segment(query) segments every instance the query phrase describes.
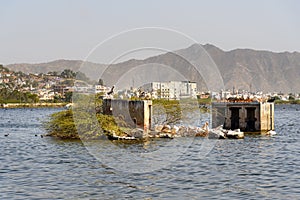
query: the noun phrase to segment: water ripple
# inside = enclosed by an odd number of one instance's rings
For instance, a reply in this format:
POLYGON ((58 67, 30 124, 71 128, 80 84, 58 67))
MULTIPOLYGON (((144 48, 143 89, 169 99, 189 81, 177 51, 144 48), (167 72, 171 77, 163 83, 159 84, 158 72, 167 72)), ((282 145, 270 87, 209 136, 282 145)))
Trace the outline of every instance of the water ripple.
MULTIPOLYGON (((299 127, 298 123, 300 118, 299 105, 284 105, 285 109, 281 106, 276 106, 275 111, 276 136, 272 137, 262 136, 248 136, 243 140, 221 140, 216 142, 213 149, 206 155, 202 157, 200 149, 203 139, 198 137, 177 160, 157 170, 144 173, 131 173, 116 171, 107 164, 93 157, 80 141, 68 141, 36 137, 34 136, 44 133, 40 123, 50 114, 59 110, 57 109, 22 109, 0 110, 0 199, 299 199, 300 193, 299 179, 300 164, 299 127), (9 137, 4 137, 5 133, 9 133, 9 137)), ((97 145, 103 146, 101 153, 113 162, 117 162, 112 156, 116 147, 135 154, 150 152, 165 146, 167 140, 154 140, 148 144, 138 143, 127 144, 103 141, 97 141, 97 145)), ((132 161, 131 157, 122 154, 128 162, 132 161)), ((115 163, 124 167, 124 163, 115 163)))

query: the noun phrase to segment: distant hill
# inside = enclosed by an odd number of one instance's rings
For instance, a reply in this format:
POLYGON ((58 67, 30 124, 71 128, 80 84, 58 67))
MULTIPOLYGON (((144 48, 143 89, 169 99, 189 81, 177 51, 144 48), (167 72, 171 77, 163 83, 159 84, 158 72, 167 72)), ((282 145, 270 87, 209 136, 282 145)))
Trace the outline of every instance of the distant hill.
POLYGON ((25 63, 21 63, 6 65, 6 67, 14 71, 21 71, 25 73, 44 73, 52 71, 58 71, 60 72, 64 70, 65 69, 72 69, 73 71, 77 71, 82 63, 82 61, 78 60, 56 60, 51 62, 43 63, 31 64, 25 63))
MULTIPOLYGON (((188 48, 155 56, 141 60, 132 59, 118 64, 110 65, 104 72, 107 65, 73 60, 59 60, 51 62, 38 64, 15 64, 4 66, 12 70, 35 73, 54 71, 61 71, 66 68, 76 71, 82 66, 81 70, 94 80, 98 80, 101 73, 104 71, 103 79, 109 85, 114 85, 121 79, 133 79, 128 81, 136 86, 141 82, 154 77, 160 80, 164 79, 167 80, 180 79, 180 75, 188 80, 197 81, 203 91, 208 88, 205 85, 206 74, 199 76, 193 66, 195 64, 200 66, 212 64, 207 59, 206 52, 208 53, 218 68, 223 79, 226 89, 236 88, 255 91, 300 92, 300 53, 296 52, 290 53, 291 52, 276 53, 268 51, 260 51, 248 49, 237 49, 230 51, 224 51, 210 44, 206 44, 201 47, 198 45, 193 45, 188 48), (139 73, 137 66, 143 66, 143 73, 139 73), (183 55, 189 62, 181 57, 183 55), (174 73, 170 73, 170 69, 174 71, 174 73), (142 74, 148 74, 144 77, 142 74), (125 74, 129 74, 128 78, 125 74)), ((208 84, 214 84, 213 81, 208 84)))
POLYGON ((11 64, 4 66, 11 70, 16 71, 21 71, 25 73, 32 73, 36 74, 43 73, 52 72, 54 71, 61 72, 65 69, 70 69, 73 71, 78 71, 83 64, 84 62, 85 69, 80 71, 84 72, 87 76, 93 79, 98 80, 94 75, 95 71, 97 73, 96 74, 101 72, 104 68, 105 65, 101 64, 98 64, 90 62, 86 62, 79 60, 68 60, 60 59, 62 60, 57 60, 45 63, 30 64, 26 63, 16 64, 11 64))
POLYGON ((266 91, 300 92, 300 53, 296 52, 290 53, 291 52, 276 53, 268 51, 260 51, 248 49, 238 49, 226 52, 212 45, 205 45, 204 47, 211 56, 219 68, 227 88, 231 88, 235 85, 235 88, 241 88, 249 90, 251 85, 252 90, 255 91, 259 90, 266 91))

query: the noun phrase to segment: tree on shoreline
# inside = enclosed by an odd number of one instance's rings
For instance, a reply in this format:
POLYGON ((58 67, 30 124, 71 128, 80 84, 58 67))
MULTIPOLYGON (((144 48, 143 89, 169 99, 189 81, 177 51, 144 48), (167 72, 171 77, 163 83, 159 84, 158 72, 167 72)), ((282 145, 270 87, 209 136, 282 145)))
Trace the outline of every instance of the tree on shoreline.
POLYGON ((0 103, 35 103, 39 102, 39 100, 38 95, 30 93, 31 92, 22 92, 18 90, 10 90, 6 88, 2 88, 1 90, 0 88, 0 103))

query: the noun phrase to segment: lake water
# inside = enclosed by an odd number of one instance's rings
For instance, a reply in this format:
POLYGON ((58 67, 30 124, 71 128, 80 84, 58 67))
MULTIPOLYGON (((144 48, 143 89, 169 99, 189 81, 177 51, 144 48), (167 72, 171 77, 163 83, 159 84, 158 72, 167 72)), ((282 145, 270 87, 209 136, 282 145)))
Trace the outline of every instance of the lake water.
POLYGON ((155 140, 144 143, 121 143, 106 141, 98 141, 87 144, 79 141, 64 141, 46 137, 40 138, 41 134, 45 133, 41 126, 41 122, 58 109, 0 109, 0 199, 300 199, 300 148, 299 141, 300 127, 299 123, 300 115, 300 105, 276 105, 275 110, 275 127, 278 134, 274 136, 247 136, 242 140, 213 140, 208 141, 202 138, 196 138, 191 141, 185 138, 178 138, 179 143, 166 139, 155 140), (154 158, 150 156, 157 156, 153 165, 146 161, 154 158), (209 144, 205 147, 205 141, 209 144), (160 149, 164 150, 157 153, 160 149))

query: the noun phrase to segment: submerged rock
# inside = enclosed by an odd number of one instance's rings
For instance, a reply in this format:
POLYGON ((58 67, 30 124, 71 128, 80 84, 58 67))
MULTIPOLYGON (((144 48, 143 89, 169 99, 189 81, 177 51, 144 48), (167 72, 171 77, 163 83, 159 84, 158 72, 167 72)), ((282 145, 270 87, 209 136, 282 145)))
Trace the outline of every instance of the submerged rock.
POLYGON ((219 126, 219 127, 212 129, 209 132, 209 138, 227 139, 243 139, 244 137, 244 132, 241 132, 240 129, 232 130, 227 130, 222 128, 222 126, 219 126))
POLYGON ((161 133, 157 136, 159 136, 159 138, 167 138, 172 139, 175 137, 173 135, 165 133, 161 133))
POLYGON ((183 136, 183 137, 187 135, 188 129, 187 127, 181 126, 180 125, 178 132, 177 130, 177 135, 183 136))
POLYGON ((230 139, 242 139, 244 138, 244 134, 242 131, 241 133, 239 129, 237 130, 232 130, 234 131, 230 130, 226 133, 226 137, 230 139))
POLYGON ((111 132, 113 133, 109 135, 107 135, 108 139, 113 140, 134 140, 137 138, 130 136, 120 136, 115 134, 115 132, 111 132))
POLYGON ((155 138, 169 138, 171 139, 179 137, 205 137, 211 139, 240 139, 244 138, 244 133, 239 130, 240 129, 234 130, 229 130, 223 129, 222 125, 218 127, 213 129, 209 129, 207 121, 202 127, 187 126, 180 126, 172 125, 174 126, 166 125, 157 125, 155 126, 155 130, 147 132, 140 128, 136 128, 126 132, 125 136, 117 136, 116 134, 112 134, 109 139, 118 140, 130 140, 148 138, 146 137, 155 138))
POLYGON ((211 139, 225 139, 224 134, 222 131, 218 130, 210 130, 208 134, 208 138, 211 139))
POLYGON ((144 130, 139 128, 134 128, 136 129, 133 129, 127 134, 131 137, 135 137, 133 138, 141 139, 147 136, 146 135, 145 133, 144 135, 144 130))
POLYGON ((154 131, 157 132, 161 132, 164 126, 162 125, 155 125, 154 131))
POLYGON ((273 130, 271 130, 267 132, 266 135, 273 136, 271 135, 276 135, 277 133, 273 130))
POLYGON ((171 134, 174 135, 178 133, 179 129, 179 127, 175 125, 171 128, 171 134))
POLYGON ((171 126, 169 125, 164 125, 161 131, 161 132, 166 133, 171 133, 171 126))
POLYGON ((156 137, 159 133, 160 132, 154 131, 150 131, 148 134, 149 137, 156 137))

